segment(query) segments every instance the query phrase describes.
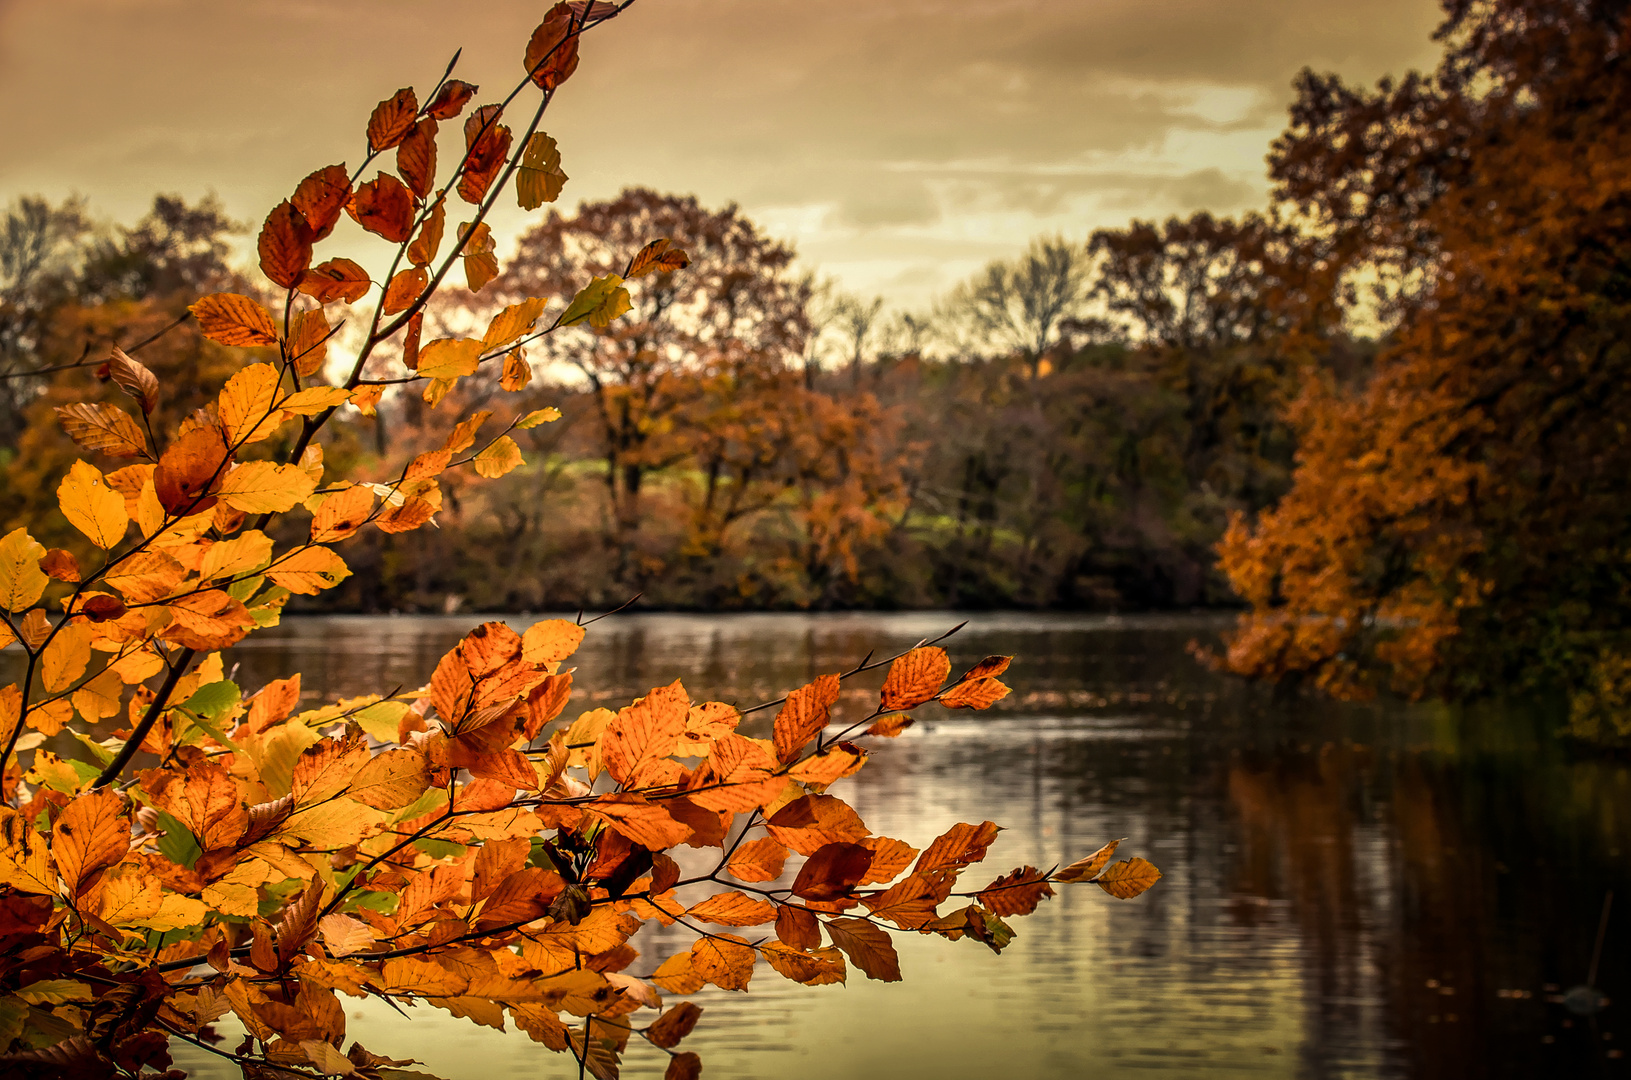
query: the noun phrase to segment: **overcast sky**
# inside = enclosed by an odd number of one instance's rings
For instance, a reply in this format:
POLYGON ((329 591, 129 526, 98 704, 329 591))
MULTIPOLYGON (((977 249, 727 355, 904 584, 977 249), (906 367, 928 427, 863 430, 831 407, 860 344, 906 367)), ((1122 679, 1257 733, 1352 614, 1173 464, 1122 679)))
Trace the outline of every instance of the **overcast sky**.
MULTIPOLYGON (((1292 76, 1305 65, 1366 81, 1433 63, 1437 5, 1429 0, 644 0, 584 42, 582 64, 546 119, 571 177, 561 203, 608 196, 627 184, 697 194, 710 206, 735 201, 770 232, 795 242, 805 261, 858 291, 917 306, 991 258, 1010 255, 1041 231, 1084 237, 1091 229, 1204 208, 1225 214, 1263 205, 1266 146, 1282 126, 1292 76)), ((373 104, 403 84, 430 89, 456 46, 465 47, 459 71, 494 101, 518 78, 525 40, 547 5, 490 0, 477 4, 403 0, 0 0, 0 203, 25 193, 85 195, 103 217, 133 219, 159 190, 195 197, 214 191, 233 215, 256 222, 312 168, 361 158, 362 127, 373 104)), ((502 246, 526 221, 517 210, 496 223, 502 246)))

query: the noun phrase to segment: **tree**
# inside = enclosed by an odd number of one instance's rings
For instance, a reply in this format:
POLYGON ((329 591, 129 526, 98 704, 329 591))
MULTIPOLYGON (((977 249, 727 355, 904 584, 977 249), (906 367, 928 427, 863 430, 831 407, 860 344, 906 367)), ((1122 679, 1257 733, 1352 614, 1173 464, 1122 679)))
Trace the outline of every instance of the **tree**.
POLYGON ((1291 121, 1271 160, 1278 198, 1325 239, 1341 273, 1383 285, 1377 309, 1393 331, 1369 384, 1346 390, 1314 383, 1296 406, 1301 458, 1290 494, 1255 523, 1237 520, 1220 548, 1224 567, 1253 610, 1231 642, 1226 662, 1236 671, 1272 677, 1303 676, 1342 694, 1364 694, 1386 685, 1407 693, 1475 694, 1515 684, 1575 690, 1578 731, 1606 737, 1631 732, 1627 719, 1599 716, 1591 701, 1613 702, 1631 627, 1624 563, 1631 443, 1625 435, 1628 311, 1623 284, 1631 267, 1631 139, 1623 65, 1628 16, 1623 2, 1499 0, 1490 4, 1449 3, 1438 35, 1448 49, 1438 71, 1365 91, 1305 72, 1291 121))
POLYGON ((1056 236, 1035 239, 1025 254, 1013 260, 997 260, 952 292, 947 303, 948 318, 964 327, 976 346, 1017 351, 1035 376, 1045 352, 1054 343, 1063 323, 1087 310, 1093 262, 1087 249, 1056 236))
POLYGON ((945 652, 933 643, 817 680, 781 698, 769 741, 738 733, 744 711, 720 702, 693 703, 678 679, 617 711, 594 709, 562 722, 583 624, 547 619, 519 633, 496 621, 476 627, 440 661, 424 687, 391 697, 369 695, 301 711, 298 673, 243 696, 219 652, 278 619, 289 597, 330 590, 351 572, 337 548, 361 532, 407 533, 432 521, 442 504, 441 479, 456 468, 499 479, 522 462, 512 434, 555 420, 554 409, 509 412, 494 435, 487 410, 453 419, 442 447, 417 454, 390 482, 355 482, 330 472, 320 437, 341 408, 373 411, 387 386, 416 388, 430 409, 459 400, 460 381, 567 327, 611 325, 671 249, 663 237, 628 251, 622 273, 601 273, 559 300, 530 296, 496 313, 480 336, 421 340, 424 309, 458 262, 477 291, 497 273, 484 220, 512 178, 523 206, 533 205, 549 150, 538 130, 547 107, 576 67, 580 34, 624 10, 606 3, 560 4, 531 36, 517 93, 467 114, 465 151, 438 190, 424 139, 465 111, 476 89, 447 75, 423 101, 408 87, 381 101, 369 119, 362 167, 317 169, 265 218, 257 243, 261 270, 281 292, 278 315, 246 293, 212 292, 189 306, 202 334, 218 347, 255 349, 208 405, 166 425, 159 404, 178 389, 128 352, 112 349, 107 374, 133 405, 81 400, 56 407, 64 430, 83 449, 126 464, 110 472, 76 459, 56 487, 58 510, 81 538, 49 551, 23 526, 0 537, 0 632, 22 652, 24 676, 0 693, 0 1077, 169 1077, 171 1038, 208 1046, 252 1075, 421 1077, 345 1038, 344 995, 426 1003, 489 1024, 508 1019, 597 1079, 613 1078, 634 1034, 669 1054, 668 1078, 699 1076, 697 1055, 674 1050, 702 1011, 689 1001, 661 1010, 661 992, 683 997, 707 984, 745 990, 759 960, 801 984, 901 978, 890 929, 972 939, 1000 952, 1014 935, 1006 919, 1031 912, 1059 884, 1092 881, 1117 898, 1141 894, 1160 874, 1141 858, 1111 863, 1117 841, 1062 869, 1019 868, 977 889, 959 889, 959 876, 984 857, 998 827, 961 823, 920 850, 872 831, 828 788, 866 764, 859 738, 898 736, 917 707, 984 708, 1003 697, 1007 657, 989 657, 953 681, 945 652), (355 261, 314 255, 344 215, 388 244, 391 269, 376 282, 355 261), (888 665, 874 712, 839 733, 825 732, 842 681, 888 665), (692 929, 696 942, 635 977, 630 936, 647 920, 692 929), (321 382, 333 306, 367 328, 337 385, 321 382), (686 878, 668 851, 682 844, 720 852, 708 874, 686 878), (235 1050, 214 1049, 213 1022, 231 1011, 249 1034, 235 1050), (542 90, 518 140, 503 119, 529 83, 542 90), (443 226, 456 194, 471 215, 442 253, 443 226), (100 743, 86 729, 104 719, 122 726, 100 743), (362 179, 392 149, 397 169, 362 179), (794 852, 804 859, 790 884, 779 884, 794 852), (733 933, 774 923, 774 937, 733 933))

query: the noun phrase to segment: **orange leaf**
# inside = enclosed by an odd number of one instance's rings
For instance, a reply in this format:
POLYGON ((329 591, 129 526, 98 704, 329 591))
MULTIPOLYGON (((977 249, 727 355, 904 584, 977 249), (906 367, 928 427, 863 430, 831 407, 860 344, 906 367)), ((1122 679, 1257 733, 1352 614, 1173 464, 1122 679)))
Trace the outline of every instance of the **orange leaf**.
POLYGON ((277 344, 277 334, 271 316, 258 303, 242 295, 231 293, 216 293, 205 297, 188 307, 199 323, 201 331, 207 338, 223 345, 246 347, 273 345, 277 344))
POLYGON ((286 351, 298 374, 304 377, 317 373, 323 366, 327 357, 330 327, 321 307, 295 315, 286 351))
POLYGON ((881 691, 882 707, 888 710, 908 710, 933 698, 949 674, 950 666, 948 657, 943 649, 933 646, 914 649, 897 659, 891 666, 881 691))
POLYGON ((690 827, 678 821, 660 804, 650 802, 641 796, 633 794, 615 794, 604 796, 581 807, 583 811, 604 821, 620 834, 652 851, 661 851, 684 842, 693 833, 690 827))
POLYGON ((122 860, 131 845, 131 824, 125 813, 125 800, 110 788, 100 788, 76 797, 59 813, 53 826, 51 852, 71 896, 79 896, 95 881, 100 872, 122 860))
POLYGON ((62 549, 53 548, 47 551, 39 563, 41 569, 50 577, 56 580, 72 583, 80 582, 80 568, 72 554, 62 549))
POLYGON ((304 216, 286 199, 277 205, 266 218, 258 238, 257 247, 262 272, 274 283, 288 290, 298 286, 310 264, 313 254, 314 235, 304 216))
POLYGON ((393 96, 378 103, 367 124, 367 137, 371 150, 378 152, 398 145, 414 127, 418 109, 416 94, 411 88, 404 88, 397 91, 393 96))
POLYGON ((422 266, 414 266, 399 272, 393 277, 386 290, 384 300, 384 314, 394 314, 406 309, 417 299, 429 283, 429 272, 422 266))
POLYGON ((368 274, 360 265, 347 258, 335 258, 327 261, 310 270, 302 280, 300 290, 324 304, 338 300, 353 304, 365 295, 371 284, 368 274))
POLYGON ((1008 695, 1010 688, 995 678, 986 677, 958 683, 939 698, 940 704, 949 709, 967 708, 983 710, 1008 695))
POLYGON ((778 942, 760 945, 760 952, 771 966, 786 978, 805 985, 814 986, 845 982, 846 974, 844 959, 837 949, 831 947, 810 952, 795 949, 778 942))
POLYGON ((776 798, 786 786, 785 778, 772 774, 776 761, 758 742, 732 732, 717 739, 710 750, 707 765, 708 776, 704 785, 689 791, 688 796, 698 805, 713 811, 742 812, 755 809, 776 798))
POLYGON ((602 759, 608 772, 620 783, 626 783, 645 765, 667 757, 674 752, 679 735, 684 731, 690 700, 677 679, 672 685, 656 689, 621 711, 608 725, 600 741, 602 759))
POLYGON ((501 389, 507 392, 516 392, 522 390, 530 383, 532 372, 522 349, 514 348, 506 355, 500 383, 501 389))
POLYGON ((851 743, 844 741, 828 747, 821 752, 804 759, 789 770, 788 775, 806 785, 829 785, 859 770, 865 762, 867 754, 851 743))
POLYGON ((653 241, 642 248, 630 262, 627 273, 623 275, 626 279, 635 279, 654 272, 672 272, 687 267, 690 262, 688 255, 682 250, 670 247, 670 241, 665 238, 653 241))
POLYGON ((745 882, 762 882, 775 880, 781 876, 789 850, 778 841, 768 836, 741 844, 730 858, 727 869, 731 875, 745 882))
POLYGON ((544 917, 550 903, 565 890, 565 883, 555 872, 536 867, 524 867, 505 878, 486 900, 476 923, 478 929, 489 930, 495 927, 526 923, 544 917))
POLYGON ((739 891, 733 890, 714 895, 691 907, 686 913, 687 917, 720 925, 739 926, 760 925, 774 921, 776 917, 776 908, 766 901, 750 897, 739 891))
POLYGON ((906 714, 894 713, 880 718, 869 727, 864 734, 892 738, 897 737, 901 734, 915 722, 914 718, 906 714))
POLYGON ((702 1072, 701 1057, 696 1053, 687 1051, 676 1054, 671 1057, 665 1071, 663 1080, 699 1080, 702 1072))
POLYGON ((428 197, 434 184, 436 165, 436 138, 438 126, 436 119, 427 116, 416 123, 397 147, 397 169, 411 191, 421 199, 428 197))
POLYGON ((502 106, 491 105, 480 108, 467 117, 464 128, 467 148, 463 164, 464 168, 457 190, 463 201, 479 205, 498 173, 504 166, 513 137, 509 128, 498 122, 502 106))
POLYGON ((1159 870, 1141 857, 1119 862, 1102 871, 1093 881, 1109 894, 1120 899, 1129 899, 1137 896, 1151 887, 1163 876, 1159 870))
POLYGON ((444 233, 446 214, 446 202, 438 202, 425 218, 414 241, 410 244, 407 253, 410 262, 419 266, 427 266, 436 256, 444 233))
POLYGON ((986 657, 963 674, 959 682, 965 682, 982 678, 995 678, 1004 673, 1010 665, 1013 657, 1002 655, 991 655, 986 657))
POLYGON ((858 842, 868 837, 867 829, 853 809, 835 797, 827 795, 806 795, 781 808, 766 822, 770 835, 793 850, 805 855, 811 855, 827 844, 838 842, 858 842))
POLYGON ((913 872, 935 882, 948 881, 967 866, 984 858, 986 851, 1000 830, 994 823, 987 821, 978 826, 960 822, 936 840, 920 855, 913 872))
POLYGON ((369 486, 358 484, 330 495, 325 499, 313 515, 310 538, 313 543, 331 543, 351 536, 365 523, 372 512, 374 493, 369 486))
MULTIPOLYGON (((330 235, 350 197, 351 185, 348 170, 342 165, 331 165, 315 171, 303 179, 290 200, 294 209, 300 213, 312 232, 314 241, 320 241, 330 235)), ((349 263, 349 260, 335 260, 332 262, 349 263)))
POLYGON ((219 430, 214 427, 200 427, 187 432, 171 443, 159 460, 154 477, 155 492, 164 509, 173 514, 184 511, 188 513, 202 512, 214 505, 214 500, 199 498, 219 481, 228 455, 227 449, 219 430))
POLYGON ((1032 913, 1043 898, 1055 895, 1045 877, 1035 867, 1025 866, 997 879, 978 893, 977 897, 984 906, 994 914, 1000 916, 1025 915, 1032 913))
POLYGON ((59 422, 65 433, 78 445, 88 450, 102 451, 112 457, 125 458, 147 455, 147 445, 145 436, 132 417, 116 406, 104 403, 88 404, 80 403, 55 407, 59 422))
POLYGON ((864 885, 881 883, 890 881, 903 871, 917 854, 918 850, 900 840, 886 837, 868 837, 860 843, 873 853, 870 868, 857 884, 864 885))
POLYGON ((824 728, 829 720, 831 707, 838 699, 840 687, 839 678, 835 675, 823 675, 808 685, 792 691, 775 719, 774 730, 774 742, 781 762, 785 763, 794 759, 806 744, 824 728))
POLYGON ((727 990, 745 990, 751 977, 757 953, 744 939, 734 935, 719 935, 700 939, 693 944, 691 951, 691 971, 703 979, 727 990))
POLYGON ((573 654, 581 643, 585 635, 585 629, 569 620, 549 619, 532 624, 522 635, 521 656, 527 663, 539 666, 561 662, 573 654))
POLYGON ((216 490, 222 500, 235 509, 248 513, 281 513, 304 501, 315 490, 316 480, 297 465, 281 465, 262 460, 243 463, 233 468, 221 481, 216 490))
POLYGON ((399 180, 389 174, 381 173, 375 179, 358 187, 346 207, 348 213, 365 229, 376 234, 393 243, 405 243, 409 238, 415 218, 415 206, 412 194, 399 180))
POLYGON ((164 771, 154 780, 143 778, 143 784, 156 807, 169 813, 193 835, 206 853, 231 848, 244 833, 248 820, 237 783, 222 766, 211 761, 190 767, 186 773, 164 771))
POLYGON ((220 590, 208 590, 176 599, 167 606, 172 622, 158 635, 165 640, 172 641, 192 649, 204 651, 228 647, 243 639, 255 624, 242 603, 220 590))

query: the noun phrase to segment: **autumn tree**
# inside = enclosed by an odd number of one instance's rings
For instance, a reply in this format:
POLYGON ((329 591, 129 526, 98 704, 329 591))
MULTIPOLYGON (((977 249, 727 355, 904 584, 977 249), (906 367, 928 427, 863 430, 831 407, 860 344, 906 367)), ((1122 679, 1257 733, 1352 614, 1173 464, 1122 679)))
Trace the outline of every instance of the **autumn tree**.
POLYGON ((1631 732, 1625 713, 1592 705, 1620 700, 1631 602, 1624 573, 1631 449, 1623 427, 1628 381, 1626 278, 1631 265, 1631 133, 1626 106, 1627 11, 1623 2, 1506 0, 1477 5, 1454 0, 1437 35, 1447 49, 1438 70, 1365 90, 1311 72, 1300 76, 1291 125, 1271 156, 1277 199, 1324 239, 1343 273, 1380 287, 1373 307, 1393 330, 1371 382, 1355 391, 1314 383, 1296 406, 1301 458, 1291 493, 1257 521, 1237 520, 1221 548, 1224 568, 1253 609, 1231 642, 1227 660, 1233 670, 1270 677, 1303 676, 1344 695, 1390 686, 1407 693, 1477 693, 1516 683, 1575 690, 1579 731, 1602 736, 1631 732))
POLYGON ((178 1039, 230 1060, 248 1076, 424 1077, 346 1038, 344 995, 423 1004, 498 1027, 509 1021, 599 1080, 612 1080, 635 1037, 666 1055, 669 1080, 699 1076, 698 1055, 676 1049, 702 1011, 682 998, 706 985, 746 990, 760 963, 802 985, 902 978, 892 935, 907 931, 1005 948, 1012 926, 1063 884, 1092 881, 1114 897, 1135 897, 1160 877, 1142 858, 1111 863, 1118 841, 1064 868, 1021 867, 974 888, 962 879, 997 836, 994 823, 960 824, 921 847, 875 833, 830 789, 867 763, 867 741, 900 735, 918 708, 982 709, 1003 698, 1009 657, 990 656, 956 678, 936 642, 828 675, 761 706, 694 701, 678 679, 617 710, 595 708, 564 720, 583 624, 551 618, 517 631, 497 621, 473 628, 417 688, 302 709, 298 672, 244 695, 221 653, 279 617, 288 599, 330 590, 351 572, 339 550, 362 532, 408 533, 432 522, 451 469, 498 479, 522 462, 511 433, 554 421, 554 410, 463 415, 458 384, 581 321, 610 327, 653 271, 685 261, 669 237, 636 238, 618 270, 582 274, 572 295, 526 297, 497 311, 478 337, 423 338, 425 308, 458 263, 477 291, 498 272, 484 221, 506 189, 533 206, 552 151, 540 128, 546 109, 577 67, 580 35, 625 9, 591 1, 552 7, 526 44, 521 84, 499 103, 472 107, 477 88, 448 74, 422 97, 407 87, 382 100, 367 121, 360 165, 310 172, 263 222, 256 247, 277 313, 247 293, 214 291, 189 307, 200 333, 217 347, 252 350, 210 403, 166 424, 162 403, 182 390, 124 349, 110 349, 106 372, 117 393, 56 406, 65 433, 117 469, 75 459, 53 489, 81 553, 41 544, 26 525, 0 536, 0 638, 19 651, 23 674, 0 697, 0 1077, 175 1077, 168 1046, 178 1039), (418 454, 388 481, 354 481, 331 470, 324 444, 340 410, 373 411, 390 386, 447 413, 444 445, 418 454), (386 273, 315 251, 346 220, 386 242, 386 273), (839 730, 827 730, 842 683, 886 667, 875 709, 839 730), (670 956, 641 958, 629 941, 645 922, 684 927, 695 940, 670 956), (436 125, 464 117, 463 146, 442 173, 434 167, 436 125), (364 328, 355 354, 324 361, 341 316, 364 328), (668 852, 681 845, 717 852, 706 872, 686 875, 668 852), (775 708, 768 740, 740 732, 743 716, 775 708), (247 1036, 227 1050, 213 1026, 230 1012, 247 1036))
POLYGON ((1007 260, 995 260, 952 291, 944 305, 943 317, 963 343, 977 350, 1012 350, 1020 356, 1034 375, 1067 320, 1084 316, 1090 307, 1094 260, 1086 246, 1055 236, 1037 238, 1023 255, 1007 260))

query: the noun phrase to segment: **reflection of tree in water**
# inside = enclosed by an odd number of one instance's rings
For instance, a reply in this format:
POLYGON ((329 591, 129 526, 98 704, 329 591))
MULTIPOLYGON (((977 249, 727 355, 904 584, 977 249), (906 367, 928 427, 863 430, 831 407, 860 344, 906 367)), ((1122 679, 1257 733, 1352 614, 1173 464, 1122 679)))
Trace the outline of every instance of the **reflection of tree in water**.
MULTIPOLYGON (((1310 1075, 1337 1075, 1343 1048, 1359 1043, 1385 1046, 1401 1072, 1422 1076, 1625 1075, 1623 1058, 1606 1056, 1617 1046, 1613 1009, 1595 1025, 1571 1017, 1556 1000, 1558 988, 1580 983, 1589 960, 1604 889, 1625 886, 1627 773, 1615 763, 1536 759, 1536 754, 1407 752, 1388 754, 1329 744, 1317 751, 1239 756, 1228 765, 1228 803, 1238 823, 1241 850, 1233 863, 1234 917, 1249 925, 1262 916, 1253 900, 1284 901, 1301 932, 1311 998, 1304 1057, 1310 1075)), ((1609 947, 1597 983, 1611 999, 1625 993, 1625 965, 1609 947)))

